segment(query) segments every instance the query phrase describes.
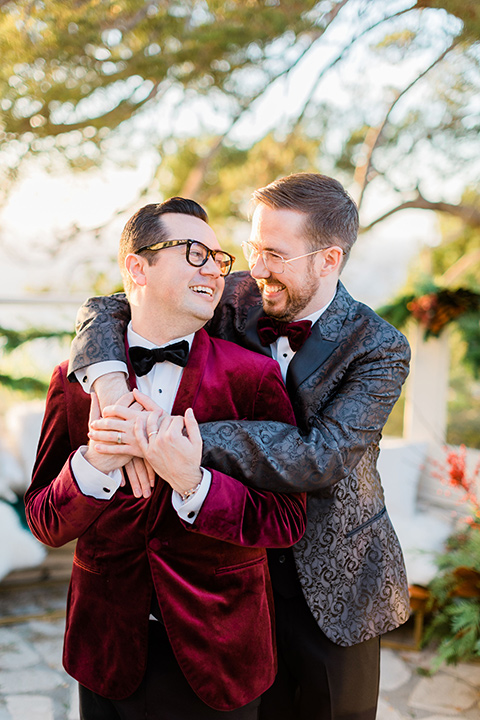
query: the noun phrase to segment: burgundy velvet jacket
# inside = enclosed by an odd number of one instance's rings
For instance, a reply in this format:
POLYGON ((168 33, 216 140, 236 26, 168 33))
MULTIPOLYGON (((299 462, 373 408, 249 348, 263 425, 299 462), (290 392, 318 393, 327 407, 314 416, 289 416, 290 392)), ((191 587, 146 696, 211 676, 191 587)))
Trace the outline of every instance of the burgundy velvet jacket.
MULTIPOLYGON (((231 710, 254 700, 272 684, 276 669, 272 599, 265 547, 288 547, 300 539, 306 527, 305 496, 254 490, 223 473, 212 470, 212 487, 193 525, 182 522, 171 505, 171 487, 158 477, 151 499, 136 499, 128 486, 118 490, 112 500, 98 500, 81 493, 71 472, 70 455, 86 441, 90 400, 77 383, 68 383, 66 362, 55 369, 50 387, 32 483, 26 494, 27 519, 34 535, 47 545, 59 546, 78 537, 67 606, 64 663, 67 672, 91 690, 113 699, 127 698, 139 685, 146 667, 148 622, 152 593, 156 592, 167 632, 181 669, 194 691, 207 704, 219 710, 231 710)), ((204 330, 197 332, 172 411, 177 415, 192 407, 199 422, 226 419, 272 419, 294 424, 294 416, 276 362, 222 340, 211 339, 204 330)))

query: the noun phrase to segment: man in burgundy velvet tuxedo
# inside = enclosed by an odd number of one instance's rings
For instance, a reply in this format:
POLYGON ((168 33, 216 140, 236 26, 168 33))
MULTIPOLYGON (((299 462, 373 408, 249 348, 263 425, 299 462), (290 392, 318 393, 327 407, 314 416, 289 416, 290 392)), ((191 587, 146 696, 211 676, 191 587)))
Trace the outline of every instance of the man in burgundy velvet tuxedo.
POLYGON ((254 720, 258 712, 259 697, 273 682, 276 670, 273 603, 265 547, 288 547, 300 539, 305 529, 305 499, 302 495, 253 490, 220 471, 201 466, 202 442, 195 423, 231 419, 295 421, 277 364, 271 359, 209 336, 201 327, 212 317, 234 258, 221 250, 202 208, 192 201, 174 198, 161 204, 145 206, 127 223, 121 238, 119 259, 133 315, 125 337, 132 361, 130 381, 176 417, 125 407, 101 438, 121 448, 121 455, 100 454, 87 436, 90 399, 79 384, 68 383, 66 362, 55 369, 50 387, 32 483, 26 494, 27 519, 36 538, 55 547, 77 538, 68 602, 64 654, 65 669, 80 682, 81 720, 223 718, 254 720), (156 473, 151 492, 134 496, 120 469, 135 454, 144 457, 156 473))
MULTIPOLYGON (((255 208, 250 239, 243 247, 251 269, 228 276, 224 293, 208 332, 278 360, 294 409, 298 428, 275 422, 224 421, 203 423, 200 427, 204 445, 203 462, 243 480, 253 487, 287 492, 307 490, 307 529, 303 538, 288 551, 268 551, 275 598, 279 670, 274 686, 263 697, 260 712, 262 720, 375 720, 378 694, 380 635, 405 622, 409 614, 408 588, 401 548, 389 518, 376 464, 382 430, 408 373, 409 347, 404 336, 363 304, 352 298, 338 278, 358 233, 358 213, 354 202, 336 180, 319 174, 300 173, 280 179, 253 193, 255 208), (305 329, 308 336, 302 346, 300 337, 305 329)), ((91 299, 79 314, 79 334, 74 342, 70 370, 94 380, 100 395, 118 392, 100 373, 124 368, 123 330, 130 313, 123 295, 91 299)))

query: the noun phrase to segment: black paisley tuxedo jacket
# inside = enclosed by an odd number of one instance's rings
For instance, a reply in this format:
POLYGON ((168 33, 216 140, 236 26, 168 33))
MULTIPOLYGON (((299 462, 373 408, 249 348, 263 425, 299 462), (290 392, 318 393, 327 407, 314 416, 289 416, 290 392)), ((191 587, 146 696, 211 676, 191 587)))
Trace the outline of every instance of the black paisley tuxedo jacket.
MULTIPOLYGON (((336 644, 350 646, 395 628, 409 617, 408 587, 401 548, 389 518, 376 465, 382 429, 400 393, 408 371, 410 352, 406 338, 367 306, 354 300, 340 282, 334 300, 312 329, 312 334, 290 363, 287 376, 287 386, 298 424, 296 428, 277 422, 225 421, 204 424, 201 428, 204 445, 204 464, 243 480, 254 487, 285 492, 308 491, 306 534, 293 548, 299 579, 307 602, 322 631, 336 644)), ((124 295, 90 299, 79 313, 69 372, 99 361, 124 358, 123 332, 129 314, 124 295)), ((208 332, 265 354, 271 353, 259 343, 255 322, 262 313, 261 300, 256 285, 247 271, 229 275, 223 297, 208 332)))

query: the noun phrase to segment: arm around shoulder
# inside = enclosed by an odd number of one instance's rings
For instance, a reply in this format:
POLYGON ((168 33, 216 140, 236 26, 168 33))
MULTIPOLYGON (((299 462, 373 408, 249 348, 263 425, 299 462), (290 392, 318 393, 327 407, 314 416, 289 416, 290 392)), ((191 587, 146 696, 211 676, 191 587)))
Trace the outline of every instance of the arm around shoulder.
POLYGON ((117 360, 126 362, 124 335, 128 323, 130 319, 130 308, 124 292, 113 295, 94 297, 87 300, 77 313, 76 330, 77 334, 72 343, 68 375, 69 379, 74 380, 74 372, 93 364, 106 361, 117 360))
POLYGON ((320 373, 312 374, 296 392, 293 399, 300 427, 296 428, 277 422, 226 421, 202 425, 201 429, 204 446, 203 463, 239 478, 253 486, 282 492, 315 491, 328 487, 351 473, 369 446, 379 441, 384 424, 400 394, 402 385, 407 375, 410 355, 408 343, 402 334, 392 328, 381 343, 372 341, 356 351, 351 360, 340 368, 341 359, 333 358, 331 372, 338 372, 338 378, 325 390, 320 373))
MULTIPOLYGON (((242 475, 228 474, 209 468, 212 473, 211 488, 194 524, 189 526, 189 529, 236 544, 251 547, 283 548, 293 545, 303 536, 306 526, 306 496, 302 493, 283 493, 253 489, 242 482, 242 475)), ((262 376, 255 391, 252 387, 251 406, 251 415, 259 421, 275 418, 284 423, 295 423, 294 414, 277 364, 269 359, 264 365, 262 376)), ((250 459, 255 467, 254 457, 250 459)))

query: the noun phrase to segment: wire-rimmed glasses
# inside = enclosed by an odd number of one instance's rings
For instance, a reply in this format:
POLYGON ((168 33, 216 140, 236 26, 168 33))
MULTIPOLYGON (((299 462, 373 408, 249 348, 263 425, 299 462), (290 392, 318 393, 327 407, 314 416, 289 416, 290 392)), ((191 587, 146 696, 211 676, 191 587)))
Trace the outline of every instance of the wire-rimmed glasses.
POLYGON ((280 254, 267 250, 259 250, 249 242, 245 241, 242 244, 242 249, 250 267, 254 266, 260 256, 261 256, 266 269, 271 273, 278 274, 282 274, 285 270, 285 265, 296 260, 316 254, 328 248, 325 247, 293 258, 285 260, 280 254))

